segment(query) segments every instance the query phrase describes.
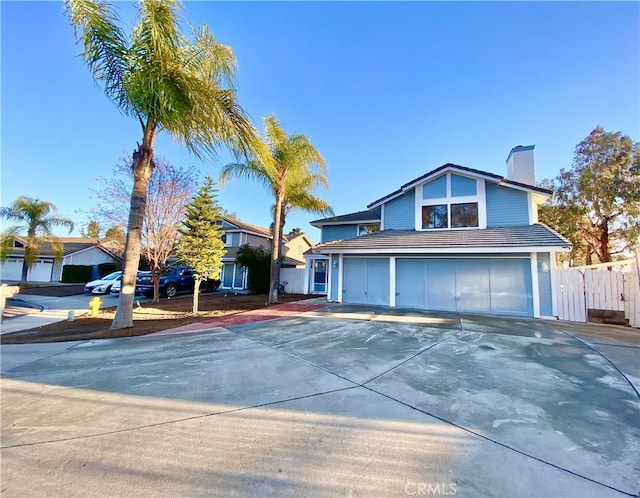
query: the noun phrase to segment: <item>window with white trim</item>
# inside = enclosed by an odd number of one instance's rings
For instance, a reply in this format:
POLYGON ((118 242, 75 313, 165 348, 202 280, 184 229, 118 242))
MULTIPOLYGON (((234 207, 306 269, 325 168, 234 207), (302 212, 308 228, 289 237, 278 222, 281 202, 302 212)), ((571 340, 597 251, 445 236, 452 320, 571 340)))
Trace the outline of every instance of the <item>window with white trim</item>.
POLYGON ((420 226, 421 230, 444 229, 478 228, 480 224, 479 218, 480 188, 476 179, 452 173, 447 173, 426 183, 417 191, 422 194, 419 203, 421 222, 420 226))
POLYGON ((381 224, 378 223, 374 224, 359 224, 358 227, 358 236, 363 235, 369 234, 380 231, 380 225, 381 224))

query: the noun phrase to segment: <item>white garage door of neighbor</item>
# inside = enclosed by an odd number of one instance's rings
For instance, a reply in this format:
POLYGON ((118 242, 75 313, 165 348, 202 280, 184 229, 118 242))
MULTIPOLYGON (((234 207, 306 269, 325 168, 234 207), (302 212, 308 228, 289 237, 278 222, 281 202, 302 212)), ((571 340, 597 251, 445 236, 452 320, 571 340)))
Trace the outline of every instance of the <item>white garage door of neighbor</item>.
POLYGON ((28 276, 27 280, 34 282, 50 282, 52 274, 53 266, 53 261, 42 260, 38 260, 35 265, 29 269, 28 276))
POLYGON ((411 259, 398 258, 396 268, 397 294, 396 303, 398 307, 410 307, 439 310, 499 313, 526 316, 533 316, 533 301, 531 292, 531 270, 529 258, 463 259, 411 259))
POLYGON ((8 259, 1 263, 0 270, 0 279, 3 281, 20 281, 22 272, 22 260, 18 259, 8 259))

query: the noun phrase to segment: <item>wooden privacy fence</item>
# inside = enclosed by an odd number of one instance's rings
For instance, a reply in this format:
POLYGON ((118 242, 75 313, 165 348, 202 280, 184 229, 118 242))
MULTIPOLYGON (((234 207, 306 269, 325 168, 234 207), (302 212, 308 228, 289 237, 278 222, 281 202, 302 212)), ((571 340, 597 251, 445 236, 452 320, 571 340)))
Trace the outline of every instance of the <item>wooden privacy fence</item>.
POLYGON ((280 283, 288 282, 285 288, 285 293, 300 294, 306 294, 305 269, 291 268, 282 268, 280 271, 280 283))
POLYGON ((556 311, 559 319, 568 321, 585 322, 590 321, 608 323, 621 323, 640 328, 640 289, 637 272, 608 271, 601 269, 556 269, 554 279, 556 306, 556 311))

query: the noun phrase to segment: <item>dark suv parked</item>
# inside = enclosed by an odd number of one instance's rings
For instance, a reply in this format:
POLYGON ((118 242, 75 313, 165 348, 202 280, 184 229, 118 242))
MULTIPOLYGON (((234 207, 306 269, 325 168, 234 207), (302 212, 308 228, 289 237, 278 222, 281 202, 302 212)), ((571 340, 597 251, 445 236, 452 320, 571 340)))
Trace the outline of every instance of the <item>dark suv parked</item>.
MULTIPOLYGON (((185 266, 172 266, 165 269, 160 277, 159 286, 160 294, 169 297, 173 297, 179 292, 193 292, 194 284, 193 271, 191 267, 185 266)), ((150 274, 138 275, 136 283, 136 294, 143 294, 147 296, 153 295, 153 285, 150 274)), ((204 292, 212 292, 218 289, 220 285, 220 280, 208 279, 210 280, 203 280, 199 289, 204 292)))

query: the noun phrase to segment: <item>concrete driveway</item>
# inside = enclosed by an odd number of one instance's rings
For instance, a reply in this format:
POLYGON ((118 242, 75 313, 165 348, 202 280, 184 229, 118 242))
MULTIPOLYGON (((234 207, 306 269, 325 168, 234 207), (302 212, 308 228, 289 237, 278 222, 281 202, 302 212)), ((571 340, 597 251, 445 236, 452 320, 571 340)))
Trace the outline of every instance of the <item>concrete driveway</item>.
POLYGON ((615 327, 582 326, 553 322, 330 305, 323 309, 274 320, 191 333, 78 343, 2 347, 2 495, 7 496, 199 496, 206 495, 276 496, 291 495, 418 496, 637 496, 640 488, 640 331, 615 327))

